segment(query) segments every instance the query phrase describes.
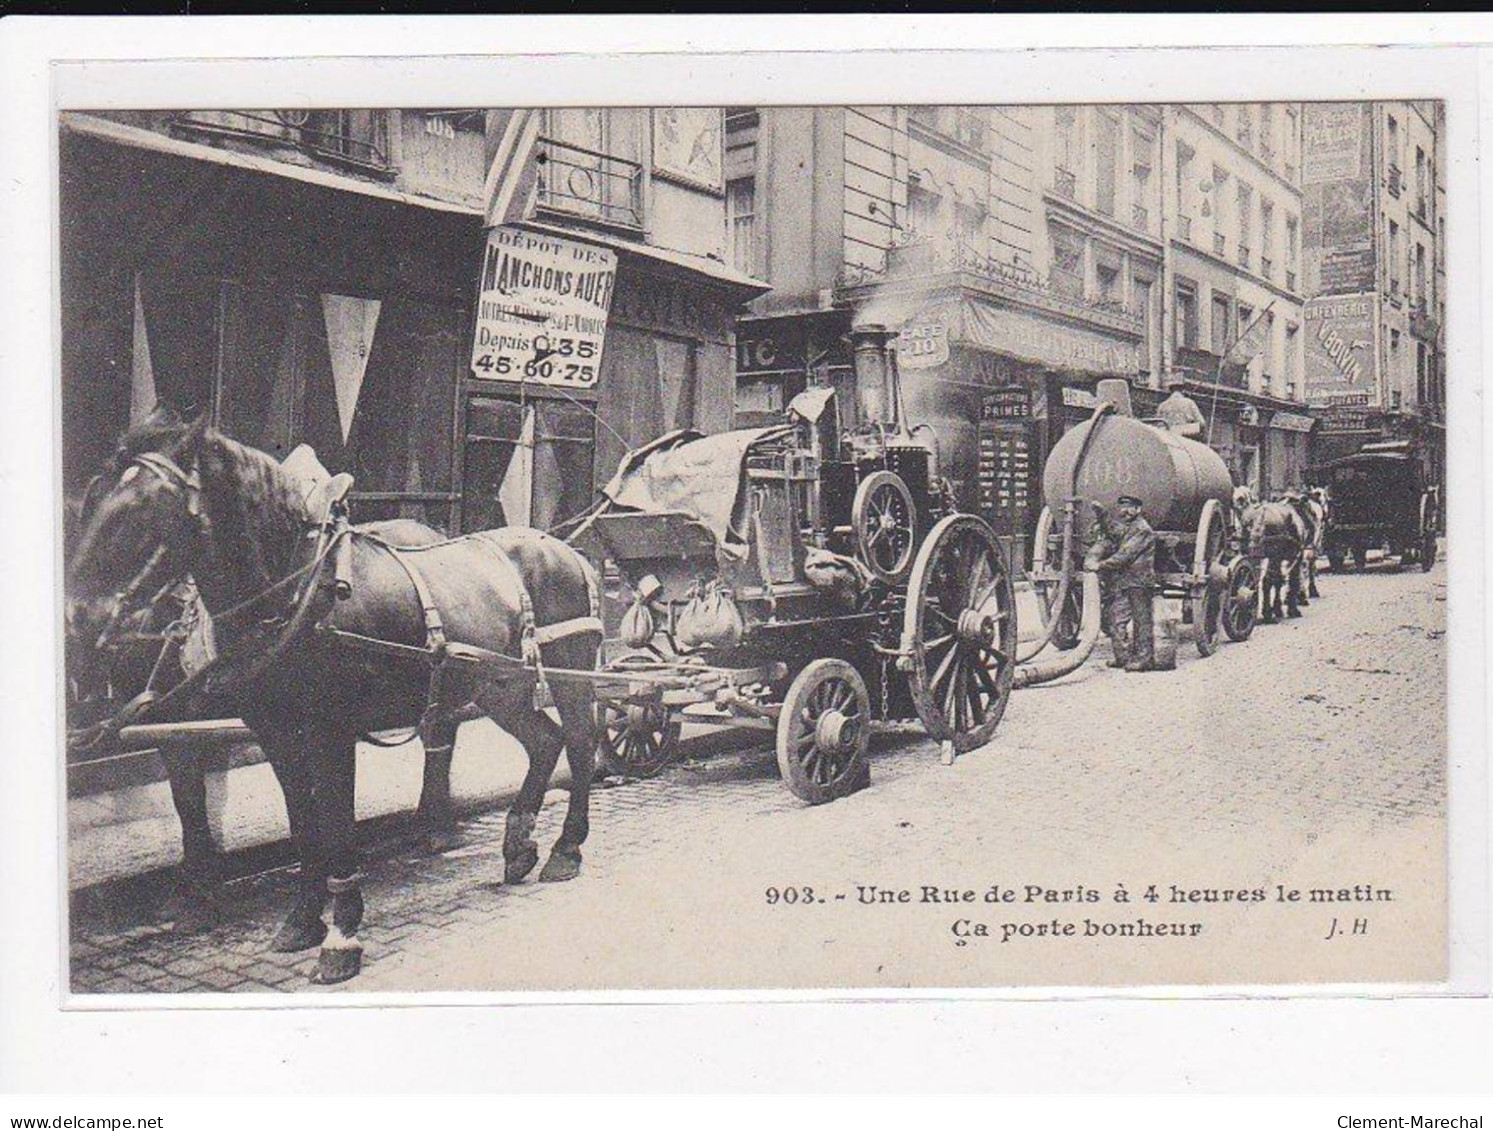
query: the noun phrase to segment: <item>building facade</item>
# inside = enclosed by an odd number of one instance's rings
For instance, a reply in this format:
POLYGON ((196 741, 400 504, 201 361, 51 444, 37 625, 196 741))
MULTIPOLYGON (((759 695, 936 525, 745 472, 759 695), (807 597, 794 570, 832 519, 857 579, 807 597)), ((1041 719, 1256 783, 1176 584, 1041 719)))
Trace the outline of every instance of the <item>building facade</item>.
POLYGON ((1307 104, 1305 108, 1306 256, 1308 294, 1307 392, 1323 421, 1318 462, 1352 453, 1368 442, 1402 441, 1420 454, 1427 478, 1444 486, 1445 414, 1445 232, 1444 105, 1435 101, 1400 102, 1307 104))
POLYGON ((1210 421, 1206 439, 1225 459, 1237 484, 1249 485, 1261 498, 1303 485, 1310 460, 1308 447, 1315 422, 1304 409, 1304 311, 1302 266, 1301 109, 1291 103, 1174 105, 1165 108, 1169 319, 1167 371, 1172 385, 1195 399, 1210 421), (1259 341, 1252 357, 1230 356, 1232 346, 1253 326, 1259 341))
POLYGON ((1299 117, 1285 107, 1253 108, 1247 137, 1235 121, 1214 125, 1212 110, 1148 106, 920 107, 744 108, 727 113, 727 189, 732 261, 773 286, 738 322, 737 407, 743 421, 772 415, 807 384, 846 381, 852 371, 846 336, 852 327, 878 324, 898 333, 898 357, 909 418, 936 434, 941 466, 962 506, 989 519, 1022 561, 1042 503, 1037 479, 1048 452, 1065 430, 1089 416, 1099 378, 1129 379, 1138 413, 1147 414, 1178 383, 1211 418, 1210 436, 1240 480, 1267 492, 1300 483, 1311 420, 1301 409, 1299 117), (1270 343, 1247 367, 1220 366, 1241 327, 1268 309, 1270 343), (1208 183, 1216 166, 1230 196, 1222 217, 1212 207, 1226 192, 1208 183))
POLYGON ((726 238, 721 111, 557 110, 544 114, 513 224, 526 231, 612 251, 617 273, 598 377, 587 390, 558 390, 472 371, 474 303, 484 253, 486 180, 496 141, 511 110, 376 110, 63 113, 61 120, 62 393, 65 488, 78 491, 128 425, 162 401, 191 416, 204 412, 230 435, 276 455, 310 442, 329 469, 354 473, 356 518, 415 517, 450 531, 519 522, 548 527, 585 508, 626 447, 678 426, 717 430, 731 421, 733 318, 742 302, 764 289, 722 262, 726 238))

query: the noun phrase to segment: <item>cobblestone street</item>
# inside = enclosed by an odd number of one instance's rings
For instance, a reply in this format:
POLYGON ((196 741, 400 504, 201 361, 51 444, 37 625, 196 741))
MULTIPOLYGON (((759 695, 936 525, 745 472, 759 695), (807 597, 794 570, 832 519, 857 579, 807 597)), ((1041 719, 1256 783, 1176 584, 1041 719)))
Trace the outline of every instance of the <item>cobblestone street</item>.
MULTIPOLYGON (((806 808, 781 786, 768 749, 677 767, 658 779, 596 790, 583 874, 570 884, 502 886, 500 811, 465 822, 463 847, 435 857, 406 849, 370 854, 363 976, 331 991, 520 990, 1262 982, 1301 980, 1431 980, 1443 973, 1445 820, 1445 570, 1375 570, 1359 576, 1326 576, 1304 619, 1259 627, 1251 640, 1200 660, 1185 631, 1176 672, 1129 675, 1108 669, 1103 645, 1080 672, 1055 684, 1016 692, 993 743, 944 767, 933 744, 910 728, 873 746, 871 787, 831 805, 806 808), (1276 899, 1276 887, 1389 890, 1376 906, 1304 907, 1276 899), (1206 907, 1167 900, 1170 888, 1265 889, 1269 900, 1206 907), (1101 925, 1136 921, 1204 924, 1198 937, 1110 937, 1101 925), (1366 922, 1362 937, 1328 939, 1332 919, 1366 922), (955 938, 959 918, 988 925, 989 936, 955 938), (869 905, 861 899, 871 885, 910 898, 869 905), (974 904, 946 907, 945 889, 975 891, 974 904), (1012 899, 985 900, 992 887, 1012 889, 1012 899), (1133 902, 1113 902, 1121 883, 1133 902)), ((73 925, 72 982, 74 992, 307 991, 316 953, 272 955, 266 946, 286 906, 292 876, 284 869, 230 884, 231 923, 185 938, 160 925, 114 927, 91 915, 73 925)), ((557 835, 565 793, 551 791, 536 833, 544 852, 557 835)))

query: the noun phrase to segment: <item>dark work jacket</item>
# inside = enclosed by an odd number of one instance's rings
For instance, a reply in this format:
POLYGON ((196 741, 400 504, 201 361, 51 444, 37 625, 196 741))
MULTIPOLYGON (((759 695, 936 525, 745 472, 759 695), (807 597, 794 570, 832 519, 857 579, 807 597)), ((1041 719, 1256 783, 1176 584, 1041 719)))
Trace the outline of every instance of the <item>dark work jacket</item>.
POLYGON ((1119 518, 1110 519, 1111 532, 1117 544, 1115 551, 1100 562, 1100 570, 1108 575, 1119 590, 1126 590, 1152 587, 1155 583, 1154 558, 1156 535, 1143 516, 1139 516, 1131 523, 1119 518))

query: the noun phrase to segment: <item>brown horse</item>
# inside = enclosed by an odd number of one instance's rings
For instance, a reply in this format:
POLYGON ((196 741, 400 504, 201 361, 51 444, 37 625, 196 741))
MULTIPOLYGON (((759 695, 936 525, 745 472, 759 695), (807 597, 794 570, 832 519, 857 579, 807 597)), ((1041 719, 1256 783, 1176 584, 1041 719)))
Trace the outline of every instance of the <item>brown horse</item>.
MULTIPOLYGON (((159 589, 143 589, 139 603, 119 610, 105 639, 70 645, 66 655, 70 687, 69 717, 81 730, 101 710, 116 709, 144 691, 168 692, 190 674, 193 665, 185 659, 193 644, 172 631, 183 624, 201 624, 210 637, 212 620, 200 603, 194 582, 172 580, 159 589)), ((189 933, 210 925, 219 918, 218 889, 225 869, 209 825, 205 766, 198 752, 164 742, 159 750, 182 833, 182 860, 177 887, 164 912, 178 932, 189 933)), ((65 546, 71 549, 96 506, 101 491, 114 483, 137 456, 171 449, 186 433, 186 425, 170 405, 161 405, 126 433, 78 498, 70 500, 65 509, 65 546)), ((450 803, 451 748, 427 750, 425 781, 417 814, 431 848, 440 851, 458 842, 453 809, 450 803)), ((396 519, 363 524, 358 529, 401 548, 443 541, 442 534, 414 520, 396 519)), ((203 695, 179 696, 150 713, 149 722, 160 723, 219 716, 232 709, 203 695)))
POLYGON ((505 882, 519 882, 539 863, 531 831, 562 749, 568 754, 573 781, 564 827, 539 878, 564 881, 577 875, 588 830, 589 790, 597 741, 593 688, 583 680, 553 680, 558 723, 537 705, 533 672, 516 664, 446 665, 436 680, 424 648, 432 643, 432 614, 449 640, 518 660, 536 648, 547 667, 593 670, 600 642, 594 570, 580 554, 544 533, 519 529, 462 537, 400 552, 383 539, 359 530, 333 534, 310 512, 279 463, 197 422, 171 443, 135 456, 91 508, 68 569, 66 613, 70 641, 96 640, 120 613, 122 595, 154 558, 164 576, 193 576, 214 622, 221 657, 212 669, 216 687, 254 732, 278 776, 302 866, 297 898, 272 945, 282 951, 322 946, 314 981, 341 982, 360 970, 361 877, 354 845, 354 746, 369 732, 421 726, 431 749, 449 748, 458 721, 472 703, 510 732, 529 753, 529 770, 509 814, 504 842, 505 882), (403 654, 353 647, 349 638, 406 645, 403 654), (321 918, 331 899, 332 928, 321 918))

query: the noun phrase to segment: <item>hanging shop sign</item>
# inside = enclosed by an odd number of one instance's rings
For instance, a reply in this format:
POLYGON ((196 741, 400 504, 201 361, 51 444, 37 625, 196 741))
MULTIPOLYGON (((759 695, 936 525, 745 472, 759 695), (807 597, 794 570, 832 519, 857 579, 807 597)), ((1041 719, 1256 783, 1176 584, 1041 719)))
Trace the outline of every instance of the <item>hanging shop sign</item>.
POLYGON ((1062 390, 1062 402, 1067 407, 1090 409, 1097 407, 1098 401, 1094 393, 1085 389, 1065 385, 1062 390))
POLYGON ((996 390, 986 394, 982 399, 981 408, 981 420, 1022 420, 1031 419, 1032 413, 1030 391, 1023 386, 996 390))
POLYGON ((1304 433, 1310 432, 1316 424, 1314 417, 1288 412, 1278 411, 1273 414, 1271 421, 1272 427, 1281 430, 1304 433))
POLYGON ((935 368, 946 363, 950 357, 947 326, 941 321, 923 321, 905 326, 899 333, 897 341, 897 360, 899 368, 904 371, 935 368))
POLYGON ((608 317, 615 288, 616 254, 611 249, 506 227, 490 230, 479 286, 478 309, 471 368, 477 378, 584 389, 594 387, 598 379, 608 317))
POLYGON ((1381 403, 1375 353, 1376 327, 1376 300, 1372 294, 1349 295, 1308 299, 1303 312, 1305 327, 1305 387, 1307 403, 1314 406, 1343 406, 1376 407, 1381 403))

